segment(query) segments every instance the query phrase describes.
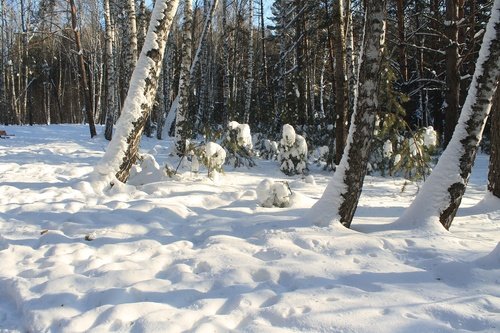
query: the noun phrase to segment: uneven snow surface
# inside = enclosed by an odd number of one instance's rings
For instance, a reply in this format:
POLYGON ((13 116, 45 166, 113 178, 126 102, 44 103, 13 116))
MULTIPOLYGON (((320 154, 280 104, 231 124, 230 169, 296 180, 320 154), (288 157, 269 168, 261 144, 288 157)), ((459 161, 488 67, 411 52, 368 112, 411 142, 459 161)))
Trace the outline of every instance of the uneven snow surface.
MULTIPOLYGON (((287 178, 280 173, 278 162, 258 160, 255 168, 227 169, 215 183, 202 173, 190 174, 188 170, 175 179, 152 177, 153 181, 137 187, 116 185, 108 195, 97 195, 85 177, 102 156, 107 143, 101 137, 90 140, 86 126, 57 125, 5 128, 16 137, 0 140, 0 332, 277 332, 500 332, 500 200, 490 197, 484 198, 488 156, 479 155, 469 188, 450 233, 438 228, 399 230, 391 223, 400 216, 417 192, 416 184, 400 179, 367 177, 361 201, 351 231, 336 225, 329 228, 314 227, 302 217, 321 195, 331 175, 313 168, 314 182, 306 182, 299 177, 287 178), (288 182, 295 195, 289 208, 261 208, 255 190, 263 179, 288 182)), ((166 161, 177 166, 176 158, 166 156, 173 142, 144 139, 143 147, 162 167, 166 161)))

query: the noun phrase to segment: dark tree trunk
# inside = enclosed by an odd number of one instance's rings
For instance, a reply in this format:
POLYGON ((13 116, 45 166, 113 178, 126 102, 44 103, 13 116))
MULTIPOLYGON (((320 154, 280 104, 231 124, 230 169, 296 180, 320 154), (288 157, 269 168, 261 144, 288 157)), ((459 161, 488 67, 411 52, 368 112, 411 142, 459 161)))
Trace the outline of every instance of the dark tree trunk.
POLYGON ((444 147, 446 147, 450 141, 457 123, 459 111, 460 85, 460 76, 458 68, 459 57, 458 40, 458 25, 459 15, 458 0, 446 0, 446 17, 445 28, 449 44, 446 50, 446 85, 447 89, 445 99, 446 103, 445 114, 445 122, 444 147))
POLYGON ((497 89, 495 100, 493 106, 491 113, 491 128, 490 132, 491 142, 491 150, 489 167, 488 180, 488 190, 496 197, 500 198, 500 89, 497 89))
POLYGON ((91 90, 88 83, 85 62, 83 51, 81 43, 79 30, 77 24, 77 12, 74 0, 69 0, 71 15, 72 27, 74 34, 75 42, 78 54, 78 59, 80 82, 81 89, 83 97, 87 120, 89 125, 90 132, 91 138, 97 135, 94 121, 93 108, 92 98, 91 94, 91 90))

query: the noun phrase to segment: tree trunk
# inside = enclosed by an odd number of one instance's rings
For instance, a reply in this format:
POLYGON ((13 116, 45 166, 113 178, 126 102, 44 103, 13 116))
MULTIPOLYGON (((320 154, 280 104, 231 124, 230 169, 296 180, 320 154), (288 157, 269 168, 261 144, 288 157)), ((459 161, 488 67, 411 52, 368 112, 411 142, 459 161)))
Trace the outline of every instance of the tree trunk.
POLYGON ((343 0, 337 0, 333 12, 333 19, 335 27, 334 33, 335 73, 335 108, 336 112, 335 141, 335 164, 340 164, 346 143, 348 129, 347 120, 348 116, 347 97, 346 66, 346 53, 344 13, 344 4, 343 0))
MULTIPOLYGON (((182 42, 181 57, 182 57, 178 92, 179 96, 175 130, 175 143, 176 153, 180 156, 184 156, 186 153, 186 140, 191 139, 192 129, 192 125, 188 117, 189 113, 190 79, 190 67, 192 62, 191 55, 192 35, 191 37, 192 21, 192 17, 191 0, 186 0, 184 4, 184 18, 182 28, 182 42)), ((202 82, 202 84, 206 84, 206 82, 202 82)))
POLYGON ((491 128, 490 132, 491 142, 491 147, 489 168, 488 179, 488 190, 496 197, 500 198, 500 89, 497 89, 495 100, 493 104, 493 108, 491 112, 491 128))
POLYGON ((179 0, 157 0, 152 15, 144 46, 132 76, 131 85, 120 117, 117 123, 115 134, 108 147, 103 158, 97 166, 96 171, 103 176, 115 175, 119 181, 124 182, 128 179, 131 167, 136 162, 141 137, 145 123, 152 109, 156 92, 167 39, 174 16, 177 9, 179 0))
POLYGON ((438 220, 445 228, 449 229, 459 207, 468 182, 486 120, 490 112, 500 73, 500 0, 495 0, 492 10, 492 14, 487 26, 472 82, 457 125, 450 143, 440 158, 438 163, 413 202, 403 215, 396 223, 411 227, 417 227, 427 223, 435 224, 438 220))
POLYGON ((97 136, 94 120, 91 90, 88 84, 87 75, 83 50, 81 43, 79 30, 77 24, 77 12, 74 0, 68 0, 70 5, 72 28, 74 32, 75 44, 77 49, 78 57, 79 70, 80 82, 81 91, 84 98, 84 104, 91 137, 97 136))
POLYGON ((254 58, 253 26, 254 8, 254 0, 249 0, 249 32, 248 55, 248 65, 247 63, 248 69, 247 76, 245 84, 246 85, 245 100, 244 112, 243 123, 249 124, 250 111, 252 98, 252 89, 254 78, 253 76, 254 58))
POLYGON ((114 28, 112 24, 109 0, 104 0, 105 35, 106 55, 106 86, 107 95, 106 106, 106 114, 105 137, 107 140, 111 140, 112 136, 114 122, 118 114, 118 108, 116 86, 116 74, 115 72, 113 43, 114 39, 114 28))
POLYGON ((373 0, 367 2, 366 42, 363 57, 360 81, 361 84, 355 112, 354 112, 346 147, 340 164, 321 198, 311 209, 310 217, 316 225, 326 226, 334 221, 340 221, 345 227, 350 227, 358 203, 367 169, 370 147, 373 135, 376 115, 378 107, 378 89, 381 67, 381 62, 385 41, 385 13, 386 5, 385 1, 373 0))
POLYGON ((446 147, 450 141, 457 122, 459 111, 460 83, 460 76, 458 68, 459 55, 458 44, 458 5, 457 0, 446 0, 446 17, 445 28, 449 44, 446 50, 446 87, 447 87, 445 99, 446 103, 445 112, 445 124, 444 147, 446 147))
POLYGON ((404 15, 404 11, 403 0, 396 0, 397 12, 398 39, 399 61, 399 68, 403 82, 407 83, 408 79, 408 66, 406 53, 406 49, 405 42, 406 44, 405 32, 404 15))

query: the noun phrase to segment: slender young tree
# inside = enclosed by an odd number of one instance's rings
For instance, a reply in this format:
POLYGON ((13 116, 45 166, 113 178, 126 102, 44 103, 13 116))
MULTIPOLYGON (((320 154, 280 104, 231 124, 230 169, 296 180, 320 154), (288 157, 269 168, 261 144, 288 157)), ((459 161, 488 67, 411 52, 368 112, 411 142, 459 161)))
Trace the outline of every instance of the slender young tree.
POLYGON ((165 46, 175 12, 178 6, 179 0, 157 0, 154 7, 145 41, 137 65, 134 70, 129 91, 120 117, 117 122, 115 135, 108 146, 104 156, 96 167, 96 172, 105 177, 114 175, 118 181, 124 182, 128 179, 132 165, 136 162, 139 145, 145 124, 150 114, 155 99, 160 72, 165 50, 165 46))
POLYGON ((411 227, 419 227, 427 223, 434 224, 439 221, 445 228, 449 229, 456 214, 466 189, 486 121, 493 103, 493 98, 497 89, 500 72, 500 0, 495 0, 476 64, 474 75, 456 127, 451 140, 431 174, 410 206, 395 223, 411 227))
POLYGON ((321 198, 310 210, 310 217, 315 225, 326 226, 335 221, 339 221, 346 227, 350 227, 360 197, 364 179, 367 171, 368 156, 373 135, 378 103, 377 99, 382 57, 385 41, 386 0, 372 0, 366 2, 367 7, 366 40, 362 64, 359 95, 356 108, 354 112, 346 147, 341 161, 332 179, 329 183, 321 198))
POLYGON ((75 43, 77 49, 79 69, 80 85, 83 96, 85 108, 86 115, 89 126, 91 138, 97 135, 94 121, 93 106, 91 92, 88 81, 83 48, 81 43, 80 34, 77 22, 77 11, 76 6, 74 0, 68 0, 70 5, 71 18, 71 22, 74 35, 75 43))

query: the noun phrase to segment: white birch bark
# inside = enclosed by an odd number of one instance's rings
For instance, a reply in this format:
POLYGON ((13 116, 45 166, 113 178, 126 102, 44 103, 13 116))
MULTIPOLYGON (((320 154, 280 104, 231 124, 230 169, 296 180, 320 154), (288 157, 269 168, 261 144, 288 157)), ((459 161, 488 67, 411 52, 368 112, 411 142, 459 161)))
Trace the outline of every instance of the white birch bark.
POLYGON ((119 181, 124 182, 128 179, 131 167, 136 161, 141 137, 144 127, 152 108, 157 89, 158 81, 165 50, 165 46, 175 12, 178 6, 179 0, 157 0, 154 7, 145 42, 137 64, 133 71, 131 83, 120 118, 117 120, 115 135, 109 144, 103 157, 94 170, 97 174, 114 184, 113 176, 119 181))
POLYGON ((106 62, 107 82, 106 80, 107 89, 106 112, 105 138, 111 141, 114 123, 118 113, 118 105, 116 87, 116 76, 114 62, 115 57, 113 48, 114 34, 114 29, 111 18, 111 14, 109 0, 104 0, 103 3, 104 7, 105 29, 106 62))
POLYGON ((247 63, 248 69, 247 78, 245 83, 246 87, 245 98, 244 115, 243 120, 245 124, 249 123, 250 112, 252 97, 252 88, 254 79, 253 75, 254 61, 254 48, 253 35, 254 37, 253 28, 254 6, 253 0, 249 0, 249 33, 248 54, 247 63))
POLYGON ((184 4, 184 16, 182 30, 182 36, 183 36, 181 53, 182 59, 181 64, 179 84, 179 97, 175 130, 175 145, 176 153, 180 156, 185 155, 186 151, 186 140, 190 138, 191 131, 190 130, 191 126, 188 120, 189 104, 190 81, 191 51, 192 35, 191 37, 192 21, 192 17, 191 0, 186 0, 184 4))

